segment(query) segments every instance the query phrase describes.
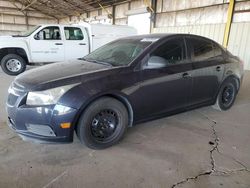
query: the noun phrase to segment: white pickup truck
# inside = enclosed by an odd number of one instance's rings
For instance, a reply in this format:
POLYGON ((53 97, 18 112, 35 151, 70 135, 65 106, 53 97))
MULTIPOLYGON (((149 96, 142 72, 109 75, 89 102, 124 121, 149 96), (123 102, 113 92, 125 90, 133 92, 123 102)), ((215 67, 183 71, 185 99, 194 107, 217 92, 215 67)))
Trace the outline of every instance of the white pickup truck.
POLYGON ((26 33, 21 35, 9 36, 0 36, 0 58, 1 66, 4 72, 10 75, 17 75, 25 71, 27 65, 33 65, 37 63, 48 63, 65 61, 77 59, 83 57, 97 48, 113 40, 126 36, 135 35, 137 32, 133 27, 125 26, 81 23, 76 25, 60 25, 56 24, 52 25, 39 25, 26 33))

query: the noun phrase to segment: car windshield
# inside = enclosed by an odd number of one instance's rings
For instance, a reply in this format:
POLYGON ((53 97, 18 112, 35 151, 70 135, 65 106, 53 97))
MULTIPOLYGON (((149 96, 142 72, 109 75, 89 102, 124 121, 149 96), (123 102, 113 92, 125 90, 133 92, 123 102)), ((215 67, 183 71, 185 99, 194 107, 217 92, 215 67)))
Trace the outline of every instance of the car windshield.
POLYGON ((35 26, 33 27, 29 30, 17 35, 13 35, 13 37, 26 37, 30 35, 40 27, 42 26, 35 26))
POLYGON ((90 61, 98 63, 109 64, 113 66, 120 66, 127 65, 135 59, 144 49, 150 45, 153 41, 144 40, 143 38, 139 38, 134 39, 120 39, 105 45, 97 49, 88 55, 83 58, 84 59, 88 61, 90 61))

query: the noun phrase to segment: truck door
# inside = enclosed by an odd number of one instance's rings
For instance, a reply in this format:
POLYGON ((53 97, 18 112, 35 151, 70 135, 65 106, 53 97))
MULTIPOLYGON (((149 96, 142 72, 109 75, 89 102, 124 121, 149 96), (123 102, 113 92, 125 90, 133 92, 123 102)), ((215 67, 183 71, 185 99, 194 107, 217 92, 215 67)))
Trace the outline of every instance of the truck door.
POLYGON ((86 55, 89 53, 89 42, 88 35, 85 29, 81 29, 80 27, 70 27, 66 26, 68 27, 64 27, 65 46, 65 60, 70 60, 84 57, 86 55))
POLYGON ((32 62, 54 62, 63 61, 64 59, 64 44, 62 39, 62 35, 58 26, 47 26, 38 31, 34 36, 30 38, 30 49, 32 62))

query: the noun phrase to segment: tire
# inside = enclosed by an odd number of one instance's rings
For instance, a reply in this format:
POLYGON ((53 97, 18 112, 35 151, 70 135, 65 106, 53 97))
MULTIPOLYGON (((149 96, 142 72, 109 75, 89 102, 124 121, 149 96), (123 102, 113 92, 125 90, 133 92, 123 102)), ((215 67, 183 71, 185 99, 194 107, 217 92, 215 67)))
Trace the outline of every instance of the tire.
POLYGON ((225 111, 231 108, 234 103, 235 100, 238 92, 237 89, 237 85, 234 79, 232 78, 228 78, 230 79, 225 80, 221 86, 219 93, 218 93, 215 105, 213 107, 218 110, 223 111, 225 111))
POLYGON ((14 54, 8 54, 3 57, 1 61, 1 65, 2 69, 6 74, 15 76, 25 71, 26 69, 26 62, 21 56, 14 54))
POLYGON ((128 112, 125 106, 119 101, 115 99, 107 97, 105 97, 97 100, 92 103, 83 113, 80 118, 78 123, 76 133, 82 144, 83 143, 88 147, 92 149, 104 149, 118 143, 123 137, 127 129, 128 125, 128 112))

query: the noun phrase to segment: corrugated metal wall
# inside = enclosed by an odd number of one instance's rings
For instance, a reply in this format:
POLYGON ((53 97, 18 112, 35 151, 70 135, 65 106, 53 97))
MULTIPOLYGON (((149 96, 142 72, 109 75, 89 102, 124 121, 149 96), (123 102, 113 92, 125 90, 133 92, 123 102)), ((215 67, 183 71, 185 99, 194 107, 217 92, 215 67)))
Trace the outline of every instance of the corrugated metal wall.
POLYGON ((212 39, 222 44, 223 40, 223 39, 225 24, 205 24, 203 25, 185 26, 166 27, 156 28, 153 29, 153 33, 187 33, 201 35, 212 39))
POLYGON ((211 24, 222 23, 226 23, 228 4, 216 4, 205 7, 199 8, 195 7, 195 3, 194 5, 189 5, 192 7, 187 9, 182 8, 182 10, 178 5, 176 10, 175 11, 171 9, 166 11, 163 8, 163 12, 157 12, 156 15, 156 27, 178 26, 185 25, 190 25, 197 24, 195 25, 204 24, 211 24))
POLYGON ((250 70, 250 28, 250 23, 244 22, 242 23, 233 23, 231 29, 231 31, 229 39, 228 50, 232 52, 233 54, 238 56, 244 61, 245 65, 245 69, 250 70))
MULTIPOLYGON (((224 32, 227 19, 228 0, 202 0, 198 1, 188 0, 157 0, 157 6, 155 28, 151 29, 153 33, 165 32, 168 33, 188 33, 195 34, 207 37, 212 39, 216 41, 221 44, 223 43, 224 32)), ((235 55, 239 56, 245 63, 245 69, 250 69, 250 1, 241 0, 237 0, 235 6, 232 26, 229 39, 228 50, 232 52, 235 55)))
POLYGON ((129 1, 122 3, 116 4, 116 2, 114 6, 105 7, 106 10, 103 10, 101 7, 97 10, 95 10, 88 12, 88 17, 87 15, 83 15, 79 17, 75 17, 60 19, 59 22, 63 24, 72 23, 77 23, 81 21, 83 21, 91 23, 99 23, 112 24, 113 20, 106 15, 108 11, 110 15, 111 13, 112 15, 113 9, 115 10, 114 21, 116 25, 127 25, 128 23, 128 17, 127 12, 130 10, 135 10, 147 7, 149 3, 150 5, 150 0, 146 0, 149 2, 146 5, 144 0, 131 0, 133 1, 129 1))
MULTIPOLYGON (((249 54, 250 48, 250 23, 242 22, 244 23, 233 23, 231 27, 231 31, 229 39, 228 50, 233 53, 233 54, 238 56, 244 61, 245 65, 245 69, 246 69, 250 70, 250 52, 249 54)), ((155 28, 153 29, 153 33, 186 33, 195 34, 207 37, 212 39, 216 41, 221 44, 223 43, 223 38, 225 26, 225 24, 203 24, 205 25, 183 26, 173 27, 155 28)))
MULTIPOLYGON (((151 28, 153 33, 165 32, 170 33, 188 33, 200 35, 210 38, 221 44, 223 43, 224 32, 227 19, 227 13, 229 2, 229 0, 156 0, 156 13, 155 28, 151 28)), ((235 7, 235 12, 231 29, 228 48, 232 53, 240 57, 245 63, 245 68, 250 70, 250 53, 247 52, 250 51, 250 1, 242 0, 237 0, 235 7)), ((115 8, 115 24, 120 25, 127 25, 128 22, 127 11, 148 6, 146 5, 144 0, 135 0, 116 5, 113 7, 107 7, 111 13, 113 8, 115 8)), ((89 13, 89 22, 100 22, 99 16, 105 15, 105 11, 101 10, 97 11, 93 11, 89 13)), ((112 23, 111 19, 108 23, 112 23)))
MULTIPOLYGON (((25 10, 27 15, 26 16, 13 5, 13 2, 5 0, 0 0, 0 35, 3 35, 18 34, 21 32, 26 31, 32 27, 39 24, 44 23, 42 24, 51 23, 57 23, 57 20, 36 11, 32 10, 28 8, 25 10)), ((21 5, 16 2, 15 3, 16 6, 21 7, 21 5)))

